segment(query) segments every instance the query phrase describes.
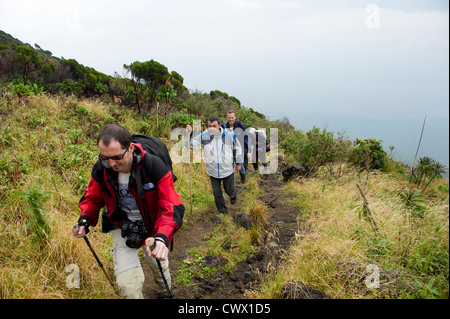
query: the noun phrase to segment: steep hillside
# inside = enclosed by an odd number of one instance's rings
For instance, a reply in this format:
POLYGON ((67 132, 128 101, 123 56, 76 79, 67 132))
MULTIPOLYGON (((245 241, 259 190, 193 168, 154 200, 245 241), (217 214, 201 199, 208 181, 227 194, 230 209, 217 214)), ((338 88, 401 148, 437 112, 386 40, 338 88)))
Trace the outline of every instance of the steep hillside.
MULTIPOLYGON (((287 119, 271 120, 258 112, 241 104, 238 99, 218 90, 207 93, 191 92, 183 86, 183 77, 154 61, 134 62, 127 66, 132 79, 108 76, 73 60, 55 59, 37 46, 33 48, 2 32, 0 48, 0 298, 117 298, 84 241, 73 239, 68 229, 79 219, 78 202, 89 180, 90 171, 98 156, 96 136, 105 123, 116 123, 126 126, 132 133, 159 136, 170 148, 179 141, 170 139, 172 130, 198 120, 204 125, 208 115, 217 114, 223 117, 227 109, 234 108, 238 118, 249 126, 277 129, 281 157, 276 156, 277 143, 270 139, 271 155, 279 161, 278 172, 268 175, 252 171, 246 184, 238 184, 239 200, 227 216, 216 216, 210 182, 203 164, 175 163, 174 170, 179 179, 175 186, 186 207, 184 222, 171 260, 176 292, 186 298, 222 298, 228 292, 234 298, 306 298, 310 297, 355 298, 448 298, 449 184, 441 178, 446 167, 428 157, 418 158, 414 169, 392 159, 375 139, 349 141, 329 131, 315 127, 307 132, 295 130, 287 119), (158 81, 154 77, 153 68, 158 69, 158 81)), ((112 277, 111 237, 96 226, 88 236, 112 277)), ((146 297, 154 297, 151 284, 147 283, 146 297)))
MULTIPOLYGON (((288 298, 299 295, 297 289, 307 287, 314 296, 330 296, 335 298, 448 298, 448 181, 432 183, 421 195, 401 173, 359 172, 351 165, 325 166, 309 177, 299 177, 287 183, 282 182, 281 169, 274 176, 253 174, 245 185, 238 185, 240 199, 229 216, 222 216, 218 225, 209 181, 203 163, 192 165, 180 163, 174 168, 179 178, 176 187, 187 209, 180 237, 188 240, 176 241, 176 249, 171 258, 174 269, 175 291, 187 298, 213 298, 218 291, 217 280, 232 283, 231 289, 241 298, 288 298), (368 289, 366 283, 368 265, 377 265, 381 272, 379 289, 368 289), (355 184, 361 184, 379 226, 376 232, 355 184), (249 215, 254 227, 239 226, 233 217, 238 214, 249 215), (211 265, 215 257, 228 262, 211 265)), ((155 118, 143 118, 136 112, 118 105, 104 103, 94 99, 79 99, 74 97, 38 95, 31 97, 19 97, 12 91, 3 89, 0 98, 0 230, 1 267, 0 272, 0 295, 4 298, 112 298, 116 297, 84 242, 71 237, 69 230, 78 217, 78 201, 87 184, 91 168, 97 157, 96 136, 100 127, 109 121, 125 125, 134 133, 147 133, 155 124, 155 118), (80 288, 72 287, 74 273, 80 274, 80 288)), ((96 227, 89 236, 105 266, 112 276, 111 238, 96 227)), ((149 286, 146 296, 154 297, 149 286)), ((177 141, 166 140, 169 146, 177 141)))

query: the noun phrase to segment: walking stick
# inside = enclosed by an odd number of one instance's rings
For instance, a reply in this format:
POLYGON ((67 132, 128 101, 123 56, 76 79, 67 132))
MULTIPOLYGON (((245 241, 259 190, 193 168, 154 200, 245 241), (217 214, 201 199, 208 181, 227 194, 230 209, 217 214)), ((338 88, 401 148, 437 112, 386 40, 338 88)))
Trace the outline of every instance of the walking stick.
POLYGON ((191 175, 192 165, 191 160, 189 163, 189 181, 190 199, 190 221, 192 226, 194 225, 193 218, 193 213, 192 196, 192 179, 191 175))
MULTIPOLYGON (((116 294, 119 295, 114 285, 103 266, 99 258, 93 249, 86 235, 83 238, 92 253, 98 264, 102 270, 113 289, 116 294)), ((74 230, 78 230, 79 226, 79 224, 77 224, 73 226, 74 230)))
MULTIPOLYGON (((163 272, 162 266, 159 260, 155 258, 163 280, 164 284, 169 295, 170 299, 174 299, 171 291, 165 276, 163 272)), ((150 247, 150 249, 154 249, 155 243, 155 239, 151 237, 149 238, 147 238, 145 242, 146 246, 150 247)))
MULTIPOLYGON (((191 151, 189 150, 189 184, 190 202, 190 222, 192 226, 194 225, 193 218, 193 213, 192 194, 192 165, 193 155, 191 151)), ((188 145, 190 145, 191 141, 190 134, 188 134, 188 145)))

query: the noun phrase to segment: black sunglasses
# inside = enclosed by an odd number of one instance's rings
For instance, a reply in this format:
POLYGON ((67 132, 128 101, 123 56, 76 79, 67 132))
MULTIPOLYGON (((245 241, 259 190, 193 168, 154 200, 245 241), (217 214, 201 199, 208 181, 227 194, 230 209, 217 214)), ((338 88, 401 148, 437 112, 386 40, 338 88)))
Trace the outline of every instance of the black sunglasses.
POLYGON ((129 148, 128 146, 125 151, 122 155, 117 155, 109 157, 105 156, 101 154, 99 154, 99 159, 101 160, 108 161, 109 159, 117 161, 118 160, 122 160, 129 148))

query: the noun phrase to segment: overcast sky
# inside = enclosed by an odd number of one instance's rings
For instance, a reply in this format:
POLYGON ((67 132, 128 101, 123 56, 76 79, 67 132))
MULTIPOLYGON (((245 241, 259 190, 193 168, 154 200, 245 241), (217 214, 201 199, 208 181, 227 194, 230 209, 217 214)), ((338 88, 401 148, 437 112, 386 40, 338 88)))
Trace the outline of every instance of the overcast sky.
POLYGON ((418 118, 423 119, 424 115, 448 118, 449 90, 449 0, 341 0, 298 0, 284 1, 276 0, 155 0, 151 1, 85 0, 70 1, 52 0, 0 0, 0 29, 25 42, 38 44, 58 57, 71 58, 109 75, 122 74, 124 64, 153 59, 163 64, 171 71, 176 71, 184 77, 188 89, 206 92, 220 90, 238 98, 243 104, 276 119, 286 115, 290 117, 302 114, 336 116, 362 116, 372 118, 418 118))

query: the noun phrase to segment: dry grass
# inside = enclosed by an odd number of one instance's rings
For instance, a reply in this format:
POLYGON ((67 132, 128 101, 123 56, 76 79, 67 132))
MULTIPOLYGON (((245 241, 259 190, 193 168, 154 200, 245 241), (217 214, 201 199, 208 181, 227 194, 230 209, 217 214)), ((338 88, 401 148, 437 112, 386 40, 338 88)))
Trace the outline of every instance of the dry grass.
POLYGON ((312 225, 312 231, 308 233, 299 233, 299 239, 292 248, 287 262, 280 267, 276 278, 270 279, 260 295, 265 298, 275 298, 279 295, 282 285, 290 280, 297 280, 318 289, 335 298, 445 298, 448 294, 448 198, 430 198, 427 202, 427 210, 424 218, 413 218, 411 213, 400 200, 399 192, 408 186, 407 180, 398 177, 371 172, 365 192, 379 226, 380 233, 377 235, 370 219, 359 216, 362 200, 356 187, 357 178, 349 174, 337 179, 322 176, 290 182, 285 189, 293 196, 303 215, 312 225), (379 289, 368 289, 365 283, 365 269, 370 263, 379 266, 381 273, 381 285, 379 289), (437 268, 433 271, 418 263, 437 268))
MULTIPOLYGON (((89 178, 91 168, 96 159, 97 149, 91 140, 100 124, 106 122, 118 108, 90 100, 79 100, 62 96, 58 97, 38 96, 27 100, 11 99, 0 101, 1 112, 0 153, 0 298, 116 298, 115 294, 83 240, 75 239, 70 235, 70 227, 78 220, 78 202, 89 178), (42 244, 36 244, 32 239, 33 231, 27 227, 26 206, 22 193, 32 189, 46 192, 47 201, 43 203, 44 218, 50 226, 48 237, 42 244), (69 289, 65 284, 70 273, 65 269, 73 264, 79 266, 81 287, 69 289)), ((260 297, 277 298, 282 284, 290 280, 298 280, 322 290, 336 298, 370 298, 382 296, 421 297, 448 297, 448 182, 436 183, 427 190, 426 212, 423 218, 419 218, 400 201, 399 192, 409 186, 403 178, 382 174, 371 174, 365 191, 380 228, 380 234, 376 235, 369 220, 357 216, 362 202, 355 185, 357 178, 349 171, 338 178, 323 175, 290 183, 285 187, 302 212, 301 219, 308 219, 313 231, 299 233, 299 240, 292 248, 288 260, 279 268, 276 276, 263 285, 260 297), (361 280, 365 267, 374 262, 383 270, 383 288, 375 291, 366 289, 361 280), (396 285, 402 280, 411 293, 398 292, 396 285), (441 268, 446 255, 442 252, 447 252, 447 265, 441 268), (442 278, 447 279, 446 285, 442 283, 442 278)), ((214 211, 214 202, 210 182, 203 163, 190 165, 181 163, 173 166, 179 179, 175 186, 186 207, 185 223, 190 222, 190 198, 193 204, 193 215, 214 211)), ((217 233, 208 240, 210 254, 219 248, 226 238, 239 246, 229 253, 247 255, 252 240, 258 241, 259 229, 244 231, 236 226, 228 216, 217 233)), ((247 188, 242 199, 242 211, 252 216, 259 226, 265 224, 267 216, 264 205, 256 200, 260 194, 256 178, 250 178, 246 184, 247 188)), ((100 227, 95 227, 88 236, 108 271, 112 270, 111 237, 100 233, 100 227)), ((135 132, 135 122, 142 120, 132 111, 121 115, 120 122, 135 132)))
MULTIPOLYGON (((92 121, 106 116, 107 107, 99 102, 63 97, 36 96, 28 99, 12 99, 3 104, 5 116, 1 118, 2 131, 0 133, 0 156, 3 160, 0 164, 0 253, 0 298, 114 298, 115 294, 99 268, 94 258, 83 240, 77 240, 70 234, 70 227, 77 221, 79 212, 78 203, 81 196, 80 187, 88 181, 91 167, 96 157, 86 161, 83 156, 90 157, 95 151, 90 152, 91 145, 85 137, 86 130, 91 130, 91 125, 80 120, 79 116, 86 116, 92 121), (39 243, 32 240, 34 229, 27 225, 30 218, 25 211, 27 207, 23 193, 33 189, 45 192, 42 199, 44 220, 51 228, 45 240, 39 243), (65 270, 70 265, 77 265, 80 273, 80 288, 68 288, 65 281, 71 273, 65 270), (74 153, 68 146, 78 147, 80 155, 71 161, 66 160, 74 153), (83 102, 88 113, 81 114, 77 107, 83 102), (81 138, 75 139, 71 132, 80 132, 81 138)), ((91 242, 107 269, 112 269, 111 242, 109 236, 100 234, 98 229, 89 235, 91 242)))

